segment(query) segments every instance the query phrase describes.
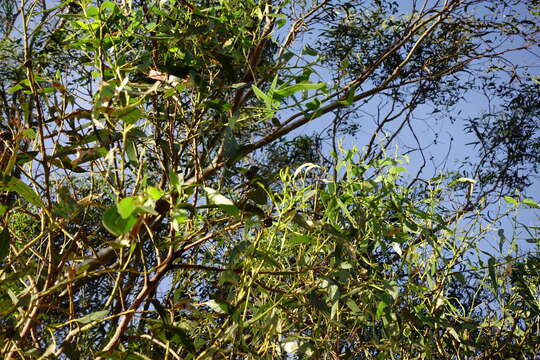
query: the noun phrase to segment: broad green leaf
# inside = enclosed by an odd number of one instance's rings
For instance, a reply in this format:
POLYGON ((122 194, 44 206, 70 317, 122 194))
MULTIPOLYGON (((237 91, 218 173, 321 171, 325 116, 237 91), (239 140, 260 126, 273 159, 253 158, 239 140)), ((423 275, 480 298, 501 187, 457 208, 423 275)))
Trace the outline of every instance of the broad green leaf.
POLYGON ((259 205, 265 205, 268 201, 266 192, 260 185, 249 190, 246 195, 246 198, 251 200, 255 203, 259 205))
POLYGON ((80 318, 75 320, 76 321, 82 324, 87 324, 97 320, 99 320, 103 318, 108 315, 109 311, 107 310, 103 310, 95 312, 86 315, 80 318))
POLYGON ((230 215, 236 216, 239 214, 239 210, 234 204, 231 200, 219 193, 213 189, 208 187, 204 187, 204 189, 207 193, 209 203, 215 205, 224 210, 230 215))
POLYGON ((399 295, 399 288, 395 281, 391 281, 389 282, 385 282, 384 285, 385 288, 394 301, 397 300, 397 299, 399 295))
POLYGON ((116 205, 105 211, 102 218, 102 222, 105 228, 114 235, 119 236, 127 233, 131 231, 137 220, 137 216, 131 215, 125 219, 118 213, 116 205))
POLYGON ((9 252, 10 240, 10 235, 7 225, 0 233, 0 262, 2 262, 9 252))
POLYGON ((112 10, 113 10, 118 6, 113 2, 109 1, 105 1, 100 5, 101 10, 107 9, 112 10))
POLYGON ((117 205, 117 210, 120 215, 123 219, 128 219, 137 208, 138 204, 138 200, 134 197, 127 197, 118 202, 117 205))
POLYGON ((222 273, 219 278, 219 284, 225 284, 229 283, 230 284, 236 284, 240 282, 241 278, 237 273, 233 271, 227 270, 222 273))
POLYGON ((39 195, 29 186, 19 179, 15 177, 4 175, 0 175, 0 191, 6 191, 17 192, 21 196, 27 201, 32 204, 41 208, 45 208, 45 205, 42 201, 39 195))
POLYGON ((212 100, 208 101, 203 105, 206 107, 214 109, 220 112, 225 112, 231 109, 231 105, 225 101, 217 99, 212 100))
POLYGON ((164 195, 164 191, 162 191, 162 190, 152 186, 148 186, 147 188, 147 192, 153 200, 158 200, 164 195))

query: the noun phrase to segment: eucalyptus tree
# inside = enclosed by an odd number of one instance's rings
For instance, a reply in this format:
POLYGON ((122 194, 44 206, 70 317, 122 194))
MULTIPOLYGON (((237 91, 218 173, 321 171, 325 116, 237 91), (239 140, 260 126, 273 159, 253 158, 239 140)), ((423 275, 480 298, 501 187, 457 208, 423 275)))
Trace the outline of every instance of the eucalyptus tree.
MULTIPOLYGON (((274 1, 79 1, 54 4, 24 1, 2 3, 1 86, 2 145, 1 150, 2 231, 0 235, 0 296, 1 351, 7 359, 40 357, 95 358, 307 358, 505 358, 538 353, 538 287, 526 278, 539 279, 535 252, 516 255, 517 238, 499 232, 501 256, 486 254, 473 261, 479 239, 489 237, 494 226, 481 215, 488 190, 504 193, 527 182, 508 175, 525 164, 535 166, 537 159, 528 147, 512 147, 507 140, 534 145, 538 110, 533 100, 537 85, 515 86, 530 81, 518 62, 509 68, 510 53, 534 48, 538 4, 467 0, 412 2, 402 9, 394 2, 274 1), (471 119, 468 129, 476 133, 490 163, 468 177, 403 177, 407 158, 387 155, 405 127, 416 137, 415 112, 426 104, 449 110, 463 91, 474 88, 491 78, 497 98, 510 115, 483 115, 471 119), (339 134, 356 134, 367 125, 357 121, 374 102, 379 103, 363 150, 340 148, 339 134), (524 123, 518 130, 512 122, 519 117, 524 123), (315 135, 297 134, 308 126, 315 135), (512 45, 497 42, 511 37, 512 45), (499 148, 507 158, 497 158, 499 148)), ((505 197, 513 212, 520 206, 539 207, 533 200, 505 197)), ((525 227, 529 242, 537 241, 537 228, 525 227)))

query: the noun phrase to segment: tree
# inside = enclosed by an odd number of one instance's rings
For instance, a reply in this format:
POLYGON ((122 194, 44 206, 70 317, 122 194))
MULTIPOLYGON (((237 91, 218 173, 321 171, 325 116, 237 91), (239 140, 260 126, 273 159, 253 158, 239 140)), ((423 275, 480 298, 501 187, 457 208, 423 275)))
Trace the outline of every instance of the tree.
POLYGON ((533 358, 538 352, 538 228, 514 223, 537 248, 518 249, 519 231, 507 238, 504 229, 498 229, 499 253, 487 252, 479 240, 491 238, 501 219, 523 207, 540 208, 534 200, 511 195, 528 184, 523 171, 536 171, 537 157, 527 144, 534 146, 538 125, 537 86, 522 64, 506 67, 513 51, 532 49, 537 32, 537 2, 435 1, 401 8, 394 2, 264 1, 74 2, 55 4, 2 2, 1 83, 2 144, 1 151, 2 231, 0 235, 0 295, 1 353, 6 358, 294 358, 533 358), (415 113, 428 105, 453 117, 461 93, 486 85, 482 87, 504 110, 470 118, 466 130, 476 133, 487 164, 466 164, 462 173, 425 177, 420 166, 416 176, 404 177, 409 157, 388 155, 405 128, 419 145, 406 144, 413 155, 427 156, 416 132, 415 113), (355 135, 367 125, 354 120, 378 102, 365 148, 345 150, 338 139, 342 134, 355 135), (508 207, 494 221, 487 206, 502 199, 492 194, 502 194, 508 207), (318 120, 327 122, 311 136, 294 132, 318 120))

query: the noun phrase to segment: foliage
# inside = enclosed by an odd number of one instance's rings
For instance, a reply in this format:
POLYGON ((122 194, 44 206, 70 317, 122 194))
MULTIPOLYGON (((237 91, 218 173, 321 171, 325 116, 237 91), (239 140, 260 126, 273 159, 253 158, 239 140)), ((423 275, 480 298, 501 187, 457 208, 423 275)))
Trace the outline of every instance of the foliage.
POLYGON ((327 358, 367 359, 532 358, 538 353, 539 295, 538 227, 521 224, 516 211, 540 205, 514 192, 528 185, 527 176, 537 168, 538 88, 522 63, 507 67, 514 51, 531 50, 538 32, 536 2, 429 1, 421 9, 414 1, 407 8, 390 1, 361 2, 217 0, 29 2, 0 2, 0 121, 0 353, 5 359, 48 358, 90 359, 327 358), (410 157, 388 155, 408 128, 416 144, 404 144, 408 154, 426 159, 414 116, 428 106, 453 118, 463 93, 479 89, 484 83, 487 96, 503 109, 469 117, 465 130, 477 134, 481 163, 472 161, 459 174, 444 168, 437 177, 425 176, 421 164, 415 176, 406 176, 410 157), (362 150, 342 145, 361 133, 368 134, 362 150), (509 218, 515 233, 506 237, 509 218), (493 203, 501 206, 494 219, 493 203))

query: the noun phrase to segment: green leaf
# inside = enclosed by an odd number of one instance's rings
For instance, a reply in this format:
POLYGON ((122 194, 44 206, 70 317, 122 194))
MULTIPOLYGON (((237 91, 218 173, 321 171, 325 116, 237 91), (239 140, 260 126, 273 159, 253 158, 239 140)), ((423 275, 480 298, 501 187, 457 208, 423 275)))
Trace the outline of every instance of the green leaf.
POLYGON ((307 103, 306 102, 306 106, 309 110, 314 111, 319 109, 321 104, 321 101, 317 98, 316 98, 311 101, 307 103))
POLYGON ((125 152, 130 163, 137 165, 139 160, 136 145, 135 147, 135 142, 131 140, 127 140, 126 143, 125 148, 125 152))
POLYGON ((499 237, 499 251, 502 252, 504 243, 506 242, 506 238, 504 233, 504 229, 499 229, 497 232, 497 233, 499 237))
POLYGON ((221 314, 224 314, 229 312, 230 308, 228 304, 223 302, 219 302, 213 299, 202 303, 207 306, 214 311, 221 314))
POLYGON ((400 244, 396 242, 392 242, 391 245, 391 246, 394 250, 399 256, 402 256, 402 252, 403 254, 400 244))
POLYGON ((284 87, 284 88, 277 89, 274 93, 282 97, 287 97, 299 91, 312 90, 320 89, 327 85, 323 82, 320 83, 315 83, 317 84, 309 83, 300 83, 284 87))
POLYGON ((102 218, 102 222, 105 228, 114 235, 118 236, 130 232, 137 221, 137 217, 131 215, 125 219, 118 213, 116 205, 105 211, 102 218))
POLYGON ((496 295, 499 296, 499 290, 497 278, 495 269, 496 259, 492 257, 490 257, 488 261, 488 264, 489 274, 493 290, 494 290, 496 295))
POLYGON ((152 186, 148 186, 147 188, 147 192, 153 200, 158 200, 164 195, 164 191, 162 191, 162 190, 152 186))
POLYGON ((35 131, 31 128, 29 128, 22 131, 21 134, 28 139, 33 140, 35 140, 37 136, 35 131))
POLYGON ((126 219, 130 217, 133 212, 137 209, 138 203, 137 199, 134 197, 127 197, 118 202, 117 205, 117 210, 120 215, 123 219, 126 219))
POLYGON ((168 332, 172 334, 172 340, 179 343, 187 350, 192 353, 195 353, 196 351, 193 340, 185 330, 177 326, 167 326, 166 328, 168 332))
POLYGON ((399 288, 396 282, 392 281, 388 282, 385 282, 384 285, 385 288, 394 301, 397 300, 397 299, 399 295, 399 288))
POLYGON ((117 110, 112 113, 112 115, 119 118, 125 122, 127 124, 133 124, 139 119, 141 115, 141 111, 136 107, 125 107, 127 108, 117 110))
POLYGON ((290 243, 291 245, 304 244, 312 243, 313 241, 312 237, 308 235, 303 235, 299 236, 296 236, 292 238, 287 240, 287 243, 290 243))
POLYGON ((230 215, 238 216, 239 210, 234 204, 231 200, 217 192, 217 191, 213 189, 208 187, 204 187, 204 189, 207 193, 209 203, 217 206, 222 209, 230 215))
POLYGON ((523 201, 522 202, 530 206, 531 207, 535 208, 540 209, 540 204, 537 203, 531 199, 523 199, 523 201))
POLYGON ((313 56, 317 56, 318 54, 316 50, 312 48, 308 45, 307 45, 303 48, 302 53, 302 54, 307 55, 313 56))
POLYGON ((45 208, 45 206, 38 194, 29 186, 19 179, 11 176, 4 175, 0 175, 0 191, 6 191, 17 192, 21 196, 27 201, 32 204, 41 208, 45 208))
POLYGON ((102 310, 100 311, 94 312, 86 315, 80 318, 75 320, 76 321, 82 324, 87 324, 92 322, 103 318, 108 315, 109 311, 107 310, 102 310))
POLYGON ((223 148, 224 152, 224 156, 227 161, 233 161, 241 151, 241 146, 237 142, 230 126, 225 129, 223 148))
POLYGON ((381 318, 385 312, 385 310, 387 307, 388 306, 386 302, 382 301, 380 301, 377 306, 376 316, 377 318, 381 318))
POLYGON ((265 102, 268 108, 269 107, 271 103, 271 98, 267 95, 262 92, 259 88, 254 85, 252 85, 252 89, 257 98, 265 102))
POLYGON ((246 197, 246 198, 251 200, 257 204, 260 205, 265 205, 267 202, 267 194, 265 190, 260 186, 255 186, 257 187, 252 188, 247 192, 246 197))
POLYGON ((513 198, 509 196, 504 196, 504 200, 508 203, 512 204, 512 205, 516 206, 518 205, 518 201, 513 198))
POLYGON ((9 227, 4 227, 4 228, 0 234, 0 262, 2 262, 4 258, 8 255, 9 251, 10 239, 10 234, 8 228, 9 227))
POLYGON ((361 313, 361 309, 358 306, 354 300, 350 299, 349 299, 345 302, 349 309, 355 314, 361 313))
POLYGON ((101 10, 108 9, 113 10, 115 9, 117 5, 113 2, 109 1, 105 1, 100 5, 101 10))
POLYGON ((235 272, 230 270, 226 270, 228 271, 225 271, 220 275, 218 283, 221 285, 229 283, 230 284, 238 284, 241 280, 240 276, 235 272))
POLYGON ((342 100, 338 101, 338 103, 346 106, 350 106, 354 102, 354 98, 356 89, 356 87, 352 87, 347 94, 347 98, 344 100, 342 100))
POLYGON ((214 100, 207 101, 204 105, 206 107, 216 110, 220 112, 225 112, 231 109, 231 105, 225 101, 223 100, 218 99, 214 99, 214 100))
POLYGON ((155 299, 151 299, 151 302, 162 321, 165 325, 171 325, 171 320, 167 313, 166 309, 163 306, 158 300, 154 298, 155 299))
POLYGON ((308 295, 308 297, 310 304, 322 313, 326 314, 330 314, 330 310, 326 303, 321 298, 315 291, 311 291, 308 295))
POLYGON ((16 159, 16 164, 21 166, 28 162, 29 162, 35 159, 38 153, 38 151, 27 151, 29 152, 25 152, 17 154, 16 159))

